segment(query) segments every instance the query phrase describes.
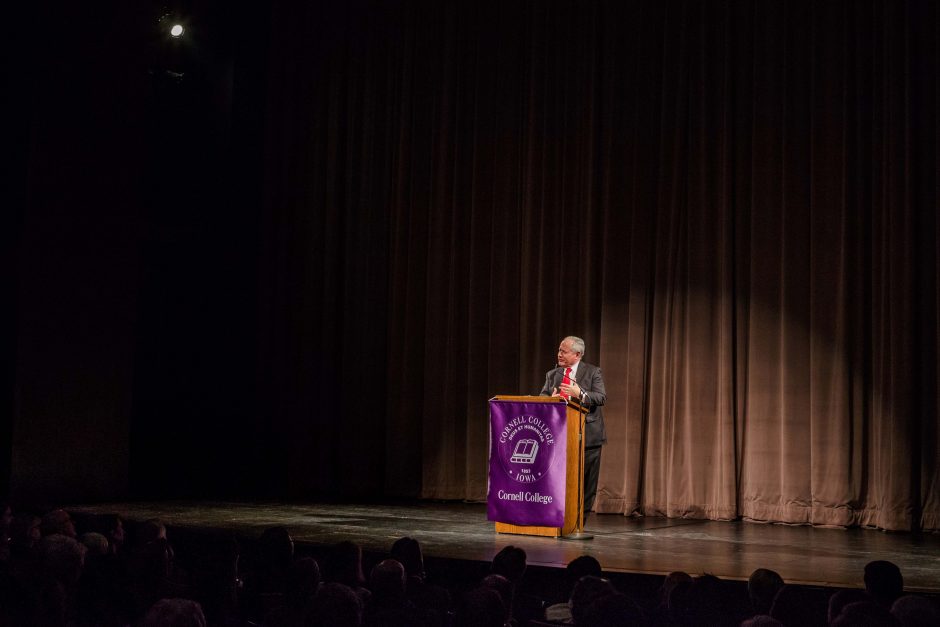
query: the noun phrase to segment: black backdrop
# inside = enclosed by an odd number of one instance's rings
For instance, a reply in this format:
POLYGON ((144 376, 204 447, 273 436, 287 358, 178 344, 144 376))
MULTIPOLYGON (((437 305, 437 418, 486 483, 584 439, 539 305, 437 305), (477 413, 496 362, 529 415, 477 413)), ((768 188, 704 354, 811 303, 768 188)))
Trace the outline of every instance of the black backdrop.
POLYGON ((485 493, 485 399, 498 392, 535 392, 561 335, 579 333, 608 375, 612 440, 605 453, 599 506, 606 511, 932 528, 940 525, 937 485, 937 11, 931 2, 400 2, 189 3, 189 43, 172 44, 152 31, 158 11, 150 7, 36 8, 29 13, 20 107, 28 131, 22 179, 12 178, 14 268, 8 292, 14 296, 7 456, 13 494, 21 502, 168 496, 481 498, 485 493))

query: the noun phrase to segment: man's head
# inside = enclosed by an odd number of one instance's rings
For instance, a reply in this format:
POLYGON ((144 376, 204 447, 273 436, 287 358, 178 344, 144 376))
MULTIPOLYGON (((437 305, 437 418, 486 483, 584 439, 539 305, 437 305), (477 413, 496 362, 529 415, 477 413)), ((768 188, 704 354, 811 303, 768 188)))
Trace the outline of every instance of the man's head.
POLYGON ((409 537, 404 537, 397 540, 393 545, 391 549, 391 557, 399 561, 404 567, 409 577, 415 578, 423 580, 425 576, 423 557, 420 545, 417 540, 409 537))
POLYGON ((12 544, 22 548, 31 548, 35 546, 41 538, 41 519, 34 515, 27 513, 20 513, 15 515, 9 531, 12 544))
POLYGON ((61 584, 72 585, 78 582, 81 576, 84 564, 86 549, 73 538, 60 534, 51 534, 40 540, 39 549, 45 571, 61 584))
POLYGON ((903 578, 899 567, 890 561, 878 560, 867 563, 864 569, 864 579, 866 591, 876 602, 888 607, 903 594, 903 578))
POLYGON ((508 545, 501 550, 494 558, 492 564, 492 572, 503 576, 515 583, 520 581, 526 569, 527 561, 527 556, 524 549, 508 545))
POLYGON ((64 509, 56 509, 47 513, 42 517, 41 530, 43 536, 55 534, 59 534, 75 539, 77 535, 74 524, 69 515, 64 509))
POLYGON ((566 576, 571 583, 572 587, 584 576, 589 576, 602 577, 602 567, 596 558, 588 555, 582 555, 568 563, 566 567, 566 576))
POLYGON ((569 600, 569 604, 575 624, 587 624, 583 616, 591 605, 606 596, 616 593, 616 589, 608 579, 592 576, 584 576, 576 585, 569 600))
POLYGON ((560 367, 571 367, 580 361, 584 353, 585 346, 583 339, 573 336, 568 336, 562 340, 559 346, 557 356, 557 362, 560 367))
POLYGON ((396 599, 401 599, 405 598, 407 576, 404 566, 398 561, 394 559, 387 559, 374 566, 370 575, 370 588, 373 594, 381 598, 389 600, 396 599))
POLYGON ((752 609, 756 614, 768 614, 778 591, 784 586, 784 582, 779 574, 772 570, 759 568, 750 575, 748 582, 748 592, 751 603, 752 609))

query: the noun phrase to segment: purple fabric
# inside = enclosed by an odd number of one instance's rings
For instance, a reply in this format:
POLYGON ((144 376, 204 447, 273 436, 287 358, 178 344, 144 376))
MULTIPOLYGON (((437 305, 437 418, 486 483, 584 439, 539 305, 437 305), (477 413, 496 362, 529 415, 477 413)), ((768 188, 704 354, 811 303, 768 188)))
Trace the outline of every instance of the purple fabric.
POLYGON ((566 477, 566 405, 562 403, 534 403, 491 400, 490 405, 490 421, 491 427, 488 514, 489 520, 518 525, 562 527, 564 523, 566 477))

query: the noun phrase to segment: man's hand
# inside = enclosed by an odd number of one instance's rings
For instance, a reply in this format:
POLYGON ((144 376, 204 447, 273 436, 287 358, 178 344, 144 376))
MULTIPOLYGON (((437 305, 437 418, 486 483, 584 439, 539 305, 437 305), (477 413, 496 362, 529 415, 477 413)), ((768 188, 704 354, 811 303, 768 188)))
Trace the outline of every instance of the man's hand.
POLYGON ((580 398, 582 391, 580 387, 575 381, 570 384, 561 384, 561 391, 567 394, 572 397, 576 398, 580 398))
POLYGON ((551 396, 554 397, 559 397, 560 395, 559 391, 557 387, 553 388, 551 396))

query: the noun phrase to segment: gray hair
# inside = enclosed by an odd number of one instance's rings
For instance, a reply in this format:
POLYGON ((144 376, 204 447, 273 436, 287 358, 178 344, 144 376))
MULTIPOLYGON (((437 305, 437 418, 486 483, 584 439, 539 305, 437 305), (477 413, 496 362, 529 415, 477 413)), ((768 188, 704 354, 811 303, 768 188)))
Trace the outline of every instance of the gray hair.
POLYGON ((93 555, 106 555, 109 551, 109 544, 108 540, 103 534, 95 532, 89 532, 82 534, 79 540, 81 544, 85 546, 88 552, 93 555))
POLYGON ((583 339, 579 337, 575 336, 567 336, 563 341, 571 341, 571 349, 572 351, 580 353, 583 358, 585 350, 585 344, 583 339))

